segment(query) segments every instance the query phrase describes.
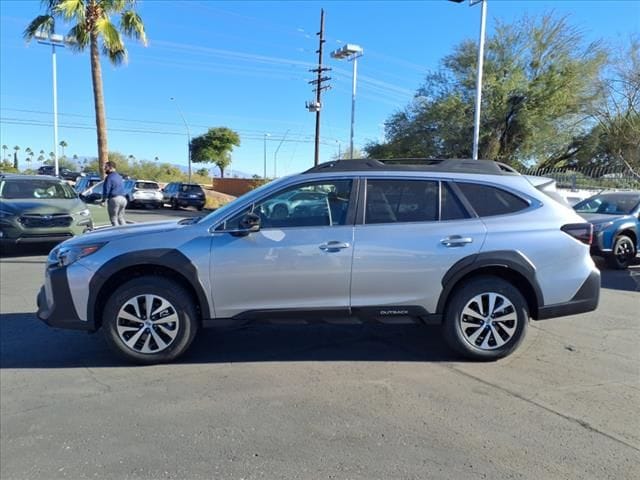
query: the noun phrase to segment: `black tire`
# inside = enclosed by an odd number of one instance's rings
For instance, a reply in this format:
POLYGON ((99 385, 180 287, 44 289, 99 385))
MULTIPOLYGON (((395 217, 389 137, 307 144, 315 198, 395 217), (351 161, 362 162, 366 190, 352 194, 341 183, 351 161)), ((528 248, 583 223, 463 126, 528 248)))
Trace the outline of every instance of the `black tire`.
POLYGON ((178 208, 177 202, 174 200, 176 199, 172 199, 171 202, 171 207, 172 209, 177 210, 178 208))
POLYGON ((507 281, 495 276, 477 276, 456 287, 456 291, 449 300, 446 307, 443 331, 446 340, 453 349, 465 357, 473 360, 488 361, 496 360, 512 353, 525 338, 529 317, 527 303, 519 290, 507 281), (466 307, 468 312, 477 312, 473 315, 462 314, 466 307), (495 298, 493 309, 490 309, 490 298, 495 298))
POLYGON ((615 238, 612 250, 612 253, 607 255, 605 258, 607 263, 610 268, 621 270, 627 269, 628 267, 635 257, 637 252, 633 241, 628 235, 620 235, 615 238))
POLYGON ((145 276, 130 280, 115 291, 108 300, 103 311, 102 331, 107 342, 123 359, 140 364, 155 364, 173 361, 187 350, 193 340, 198 329, 198 323, 191 295, 180 285, 168 279, 155 276, 145 276), (167 302, 168 306, 153 318, 146 318, 148 311, 146 305, 146 299, 149 295, 153 297, 151 309, 160 309, 163 301, 167 302), (127 345, 126 340, 133 342, 132 346, 127 345), (130 321, 132 316, 139 320, 130 321), (135 309, 134 302, 139 309, 135 309))
POLYGON ((204 205, 200 205, 202 206, 198 206, 197 209, 198 211, 202 211, 204 209, 204 205))

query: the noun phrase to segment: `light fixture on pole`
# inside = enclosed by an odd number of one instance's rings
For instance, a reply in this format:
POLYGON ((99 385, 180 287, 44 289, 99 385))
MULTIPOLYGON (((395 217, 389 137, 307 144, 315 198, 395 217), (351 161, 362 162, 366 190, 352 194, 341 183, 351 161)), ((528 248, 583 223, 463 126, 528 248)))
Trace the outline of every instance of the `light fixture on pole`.
POLYGON ((264 168, 263 179, 265 179, 266 181, 267 175, 267 154, 266 147, 267 137, 271 137, 269 133, 264 133, 264 145, 263 149, 264 155, 264 168))
POLYGON ((57 102, 57 72, 56 51, 56 47, 64 48, 67 42, 62 35, 51 33, 51 34, 40 30, 34 35, 39 44, 48 45, 52 46, 52 53, 53 107, 54 146, 53 150, 54 156, 54 165, 55 175, 59 176, 58 145, 58 125, 57 102))
MULTIPOLYGON (((469 0, 469 5, 473 6, 481 2, 481 20, 479 44, 477 64, 476 94, 474 118, 473 151, 472 158, 477 161, 478 157, 479 137, 479 129, 481 108, 482 84, 485 36, 485 32, 487 9, 487 0, 469 0)), ((448 0, 457 3, 461 3, 465 0, 448 0)))
POLYGON ((182 111, 178 102, 174 97, 170 97, 171 101, 175 102, 177 109, 179 114, 182 119, 187 131, 188 141, 188 182, 191 183, 192 171, 191 145, 191 139, 189 126, 182 111))
POLYGON ((353 44, 346 44, 341 48, 331 53, 332 58, 339 59, 346 59, 353 62, 352 87, 351 125, 350 134, 350 158, 353 159, 354 153, 354 137, 355 115, 356 88, 357 76, 357 59, 363 55, 363 49, 359 45, 353 44))

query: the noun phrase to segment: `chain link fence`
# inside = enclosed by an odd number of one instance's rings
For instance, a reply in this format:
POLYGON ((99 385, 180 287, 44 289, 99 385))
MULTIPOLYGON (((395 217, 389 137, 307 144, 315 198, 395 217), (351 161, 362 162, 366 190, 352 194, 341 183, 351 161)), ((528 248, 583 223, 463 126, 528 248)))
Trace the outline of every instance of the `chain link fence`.
POLYGON ((532 168, 521 172, 522 174, 539 176, 553 178, 556 182, 558 188, 574 190, 640 190, 640 176, 629 168, 625 166, 619 167, 557 168, 532 168))

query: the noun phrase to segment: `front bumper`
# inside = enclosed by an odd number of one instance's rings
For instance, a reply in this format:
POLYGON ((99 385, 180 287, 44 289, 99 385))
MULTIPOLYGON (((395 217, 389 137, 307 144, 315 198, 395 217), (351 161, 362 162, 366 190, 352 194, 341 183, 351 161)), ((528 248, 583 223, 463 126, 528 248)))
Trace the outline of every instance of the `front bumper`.
POLYGON ((612 252, 612 248, 606 248, 605 246, 604 231, 594 232, 593 240, 592 244, 590 248, 590 254, 596 256, 604 256, 612 252))
POLYGON ((68 227, 44 228, 27 228, 23 226, 18 222, 2 222, 0 225, 0 244, 4 246, 16 246, 22 244, 53 243, 60 243, 73 237, 81 234, 93 228, 92 218, 88 217, 80 220, 68 227))
POLYGON ((67 278, 65 266, 58 268, 48 268, 46 273, 45 284, 40 290, 37 296, 37 307, 38 305, 37 317, 50 327, 90 331, 96 330, 93 322, 85 321, 80 319, 74 305, 67 278))
POLYGON ((592 271, 588 278, 584 282, 578 291, 570 301, 565 303, 546 306, 538 308, 538 314, 536 320, 540 320, 572 315, 594 311, 597 307, 599 302, 600 288, 600 273, 597 269, 592 271))

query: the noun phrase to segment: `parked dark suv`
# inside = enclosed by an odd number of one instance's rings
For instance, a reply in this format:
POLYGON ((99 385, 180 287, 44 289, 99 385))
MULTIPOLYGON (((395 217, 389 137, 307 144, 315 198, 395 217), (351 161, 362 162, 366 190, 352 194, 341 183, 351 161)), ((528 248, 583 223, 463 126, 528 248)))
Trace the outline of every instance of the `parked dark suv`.
POLYGON ((195 207, 199 210, 203 210, 206 200, 205 193, 201 186, 197 184, 191 184, 176 182, 169 183, 163 190, 164 203, 171 205, 172 208, 176 209, 180 207, 186 207, 191 206, 195 207))
MULTIPOLYGON (((60 167, 58 171, 59 171, 58 177, 70 181, 75 181, 80 175, 80 173, 69 169, 64 167, 60 167)), ((55 166, 49 165, 45 165, 38 168, 38 175, 46 175, 55 176, 55 166)))

